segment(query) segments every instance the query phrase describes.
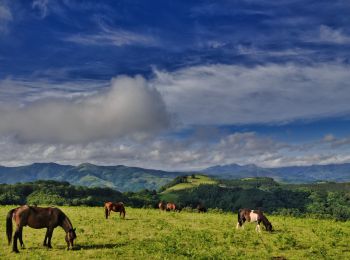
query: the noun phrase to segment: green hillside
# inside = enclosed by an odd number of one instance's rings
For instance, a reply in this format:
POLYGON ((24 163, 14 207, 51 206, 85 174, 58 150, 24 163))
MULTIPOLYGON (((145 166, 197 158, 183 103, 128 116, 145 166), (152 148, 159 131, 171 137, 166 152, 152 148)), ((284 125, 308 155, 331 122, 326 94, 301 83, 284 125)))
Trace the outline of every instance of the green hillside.
POLYGON ((218 182, 219 181, 215 180, 214 179, 204 175, 198 174, 191 174, 193 175, 185 176, 185 177, 181 183, 178 183, 166 189, 163 193, 167 193, 180 190, 192 188, 196 187, 202 184, 217 184, 218 182))
POLYGON ((182 190, 194 188, 200 186, 198 185, 203 185, 208 184, 206 185, 218 184, 217 180, 215 180, 207 176, 200 174, 191 174, 193 175, 185 176, 179 176, 169 183, 161 188, 160 198, 165 201, 178 201, 178 192, 181 192, 182 190))

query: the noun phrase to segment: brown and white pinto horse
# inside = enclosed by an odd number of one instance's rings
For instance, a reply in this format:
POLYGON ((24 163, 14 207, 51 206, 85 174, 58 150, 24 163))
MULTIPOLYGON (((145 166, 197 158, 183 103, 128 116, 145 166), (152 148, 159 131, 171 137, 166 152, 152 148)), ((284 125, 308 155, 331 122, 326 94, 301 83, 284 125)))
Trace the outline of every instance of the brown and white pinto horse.
POLYGON ((125 208, 123 202, 119 202, 115 203, 111 202, 107 202, 104 204, 105 212, 105 217, 107 220, 110 215, 111 211, 118 212, 120 212, 120 217, 125 218, 125 214, 126 214, 125 208))
POLYGON ((167 209, 167 205, 164 201, 160 201, 158 205, 158 208, 162 211, 166 210, 167 209))
POLYGON ((245 221, 250 222, 257 222, 256 231, 259 232, 260 232, 260 223, 262 222, 264 225, 267 231, 271 232, 272 230, 272 225, 263 213, 263 212, 259 210, 241 209, 240 209, 238 213, 238 222, 236 228, 242 227, 245 221))
POLYGON ((173 203, 167 203, 166 208, 167 211, 176 211, 176 205, 173 203))

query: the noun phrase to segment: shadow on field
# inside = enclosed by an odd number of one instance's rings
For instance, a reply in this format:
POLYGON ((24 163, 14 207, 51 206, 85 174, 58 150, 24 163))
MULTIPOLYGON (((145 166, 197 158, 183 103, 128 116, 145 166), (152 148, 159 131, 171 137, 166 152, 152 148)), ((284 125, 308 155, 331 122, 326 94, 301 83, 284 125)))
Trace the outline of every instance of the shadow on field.
POLYGON ((100 249, 112 249, 118 247, 124 246, 128 244, 126 242, 122 242, 120 243, 112 243, 100 244, 82 245, 76 245, 74 249, 74 250, 78 250, 85 249, 83 250, 100 249))

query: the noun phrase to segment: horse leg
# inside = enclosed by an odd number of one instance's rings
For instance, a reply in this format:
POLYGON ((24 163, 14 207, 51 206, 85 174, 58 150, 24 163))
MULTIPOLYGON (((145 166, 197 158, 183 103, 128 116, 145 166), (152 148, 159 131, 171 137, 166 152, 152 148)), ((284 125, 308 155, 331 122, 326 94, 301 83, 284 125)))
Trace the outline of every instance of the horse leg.
POLYGON ((261 231, 260 227, 260 223, 258 223, 256 227, 256 232, 260 233, 261 231))
POLYGON ((51 244, 51 240, 53 232, 53 229, 49 228, 48 229, 48 242, 47 246, 48 248, 52 248, 51 244))
POLYGON ((13 241, 13 246, 12 251, 18 253, 19 253, 19 251, 17 245, 17 241, 19 237, 20 232, 20 228, 18 225, 14 234, 13 241))
POLYGON ((47 245, 48 233, 48 229, 47 229, 44 240, 43 245, 44 246, 46 247, 47 245))
POLYGON ((25 247, 24 243, 23 242, 23 226, 20 230, 19 237, 20 244, 22 249, 26 248, 25 247))
POLYGON ((246 220, 243 216, 243 218, 238 219, 238 222, 236 226, 237 230, 240 226, 243 230, 244 229, 244 225, 242 224, 244 224, 246 220))
POLYGON ((239 229, 241 226, 239 222, 237 222, 236 229, 239 229))

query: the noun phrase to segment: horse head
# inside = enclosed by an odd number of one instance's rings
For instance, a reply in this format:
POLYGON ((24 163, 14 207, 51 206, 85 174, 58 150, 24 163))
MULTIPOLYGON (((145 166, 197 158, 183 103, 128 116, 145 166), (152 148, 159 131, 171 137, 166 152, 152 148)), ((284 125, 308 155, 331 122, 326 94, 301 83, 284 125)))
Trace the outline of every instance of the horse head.
POLYGON ((73 244, 75 239, 77 238, 76 234, 75 230, 76 232, 76 228, 71 228, 71 230, 70 228, 66 234, 65 240, 66 240, 68 247, 69 250, 70 245, 73 249, 73 244))
POLYGON ((264 222, 266 223, 263 222, 263 224, 264 224, 267 231, 272 232, 273 230, 272 224, 268 221, 264 222))

